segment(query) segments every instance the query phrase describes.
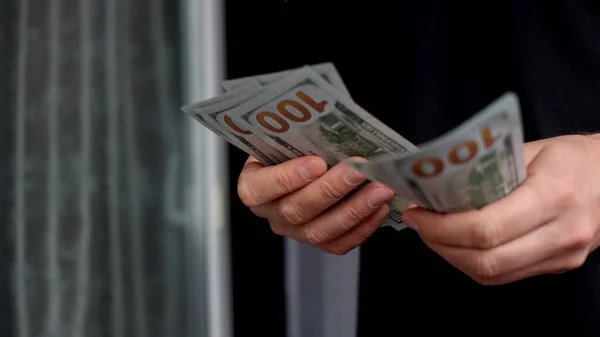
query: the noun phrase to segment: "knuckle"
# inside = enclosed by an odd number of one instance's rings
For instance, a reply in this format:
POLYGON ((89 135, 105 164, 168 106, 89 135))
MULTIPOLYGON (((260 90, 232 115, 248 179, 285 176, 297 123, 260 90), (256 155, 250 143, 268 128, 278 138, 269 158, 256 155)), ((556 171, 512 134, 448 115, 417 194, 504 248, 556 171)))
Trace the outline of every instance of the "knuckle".
POLYGON ((344 223, 353 224, 357 224, 361 222, 365 219, 368 214, 368 212, 366 212, 358 207, 355 206, 349 203, 344 208, 344 223))
POLYGON ((472 238, 474 243, 476 247, 483 249, 487 249, 495 247, 498 243, 499 233, 498 226, 494 222, 488 221, 481 219, 474 224, 472 228, 472 238))
POLYGON ((555 189, 554 196, 555 204, 554 206, 560 210, 565 210, 572 206, 578 196, 578 194, 573 184, 570 184, 566 182, 559 182, 560 185, 555 189))
POLYGON ((575 254, 568 258, 565 263, 565 269, 568 270, 572 270, 580 268, 586 262, 587 258, 587 254, 586 254, 578 253, 580 254, 575 254))
POLYGON ((329 239, 322 229, 317 226, 306 226, 304 230, 304 238, 309 245, 316 246, 321 246, 328 243, 329 239))
POLYGON ((588 226, 586 223, 582 225, 577 227, 572 230, 569 244, 570 247, 577 250, 583 250, 587 249, 594 239, 595 234, 593 230, 592 226, 588 226))
POLYGON ((276 174, 274 176, 274 184, 279 187, 283 190, 287 192, 290 192, 294 190, 295 181, 292 174, 291 175, 288 171, 282 170, 281 170, 276 174))
POLYGON ((278 213, 281 218, 286 222, 295 225, 299 225, 305 223, 309 220, 305 214, 306 214, 297 204, 293 199, 287 198, 283 198, 278 204, 278 213))
POLYGON ((320 196, 326 200, 338 200, 342 198, 345 194, 342 188, 341 188, 335 184, 324 179, 320 185, 320 190, 319 192, 320 196))
POLYGON ((478 282, 491 283, 493 282, 495 278, 499 275, 499 272, 495 258, 489 254, 485 253, 480 253, 474 258, 474 262, 472 274, 473 274, 478 282))

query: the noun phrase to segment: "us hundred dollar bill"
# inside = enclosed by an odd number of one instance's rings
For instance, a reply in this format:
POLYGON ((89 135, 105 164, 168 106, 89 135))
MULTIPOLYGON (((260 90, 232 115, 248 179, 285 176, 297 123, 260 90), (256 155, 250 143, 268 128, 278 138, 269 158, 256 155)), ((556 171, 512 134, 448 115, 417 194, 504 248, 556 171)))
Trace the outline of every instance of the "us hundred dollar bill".
MULTIPOLYGON (((293 153, 297 156, 310 155, 317 155, 323 158, 332 166, 341 161, 353 156, 358 156, 369 159, 388 153, 412 152, 418 150, 415 146, 361 108, 346 95, 332 86, 310 67, 306 66, 293 72, 283 79, 262 89, 261 93, 229 112, 232 118, 241 125, 255 129, 264 139, 272 144, 280 151, 293 153)), ((391 225, 398 229, 403 227, 401 212, 393 207, 386 225, 391 225)))
POLYGON ((275 149, 260 137, 256 136, 252 130, 241 127, 230 118, 228 111, 256 95, 262 87, 257 81, 247 81, 245 84, 227 93, 217 96, 210 100, 197 103, 181 108, 187 113, 211 130, 237 147, 254 157, 265 166, 278 164, 290 159, 290 157, 275 149))
POLYGON ((394 191, 403 204, 414 203, 431 210, 439 212, 454 212, 478 209, 507 195, 526 179, 526 168, 524 160, 524 145, 520 111, 518 99, 514 93, 508 92, 468 120, 447 134, 420 146, 420 150, 411 154, 397 155, 387 155, 369 162, 347 161, 350 165, 388 186, 394 191))
MULTIPOLYGON (((294 153, 285 150, 281 151, 274 148, 272 142, 268 139, 264 140, 255 135, 255 130, 250 126, 243 127, 230 118, 228 111, 238 106, 260 93, 263 86, 277 81, 291 72, 290 70, 253 77, 247 77, 224 82, 224 87, 229 91, 218 96, 183 107, 182 110, 219 136, 258 160, 265 166, 277 164, 298 156, 294 153)), ((332 63, 324 63, 311 66, 319 75, 342 91, 348 92, 340 76, 332 63)))
POLYGON ((212 123, 205 117, 206 106, 214 105, 232 98, 244 92, 260 89, 261 85, 256 81, 249 80, 243 85, 236 88, 236 89, 224 94, 219 95, 202 101, 187 105, 181 108, 181 110, 220 137, 235 146, 245 151, 241 142, 223 129, 220 125, 212 123))

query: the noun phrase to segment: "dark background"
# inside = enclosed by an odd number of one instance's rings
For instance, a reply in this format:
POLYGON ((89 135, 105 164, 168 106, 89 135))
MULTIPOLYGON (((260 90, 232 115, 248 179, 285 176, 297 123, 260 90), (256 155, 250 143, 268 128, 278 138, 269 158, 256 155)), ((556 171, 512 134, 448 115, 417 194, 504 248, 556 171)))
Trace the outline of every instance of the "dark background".
POLYGON ((7 225, 11 222, 12 194, 4 192, 12 189, 13 174, 11 166, 5 164, 11 162, 14 145, 14 134, 12 128, 14 124, 14 116, 9 112, 15 109, 15 102, 9 99, 15 95, 13 87, 2 83, 14 83, 14 74, 11 70, 13 53, 17 45, 16 40, 16 3, 9 1, 0 1, 0 135, 0 336, 9 336, 13 330, 14 318, 12 308, 9 304, 13 303, 13 298, 11 290, 11 273, 9 272, 12 268, 13 252, 10 238, 12 229, 7 225))
MULTIPOLYGON (((232 244, 232 259, 234 330, 236 336, 247 336, 250 332, 263 336, 285 336, 285 314, 283 252, 283 239, 273 234, 266 221, 259 219, 240 202, 236 191, 238 175, 247 157, 245 153, 230 145, 229 152, 230 196, 230 213, 232 244)), ((226 29, 226 78, 235 78, 288 69, 293 62, 293 58, 277 53, 284 38, 284 18, 286 6, 283 0, 274 1, 270 0, 253 1, 227 0, 225 9, 226 29)))
MULTIPOLYGON (((525 141, 578 132, 598 132, 598 20, 598 1, 505 1, 491 2, 393 1, 370 6, 356 5, 352 2, 304 0, 252 1, 228 0, 226 8, 227 78, 233 78, 271 72, 326 61, 334 61, 357 104, 372 112, 389 110, 389 102, 375 99, 368 84, 394 78, 395 85, 377 88, 382 96, 396 98, 394 109, 404 114, 382 113, 376 116, 415 144, 432 139, 450 130, 507 90, 516 91, 522 101, 525 141), (345 44, 362 46, 349 51, 339 47, 345 44), (335 37, 323 35, 327 32, 345 31, 335 37), (471 13, 495 13, 491 15, 475 15, 471 13), (314 14, 314 23, 307 15, 314 14)), ((558 276, 544 276, 497 288, 482 288, 452 268, 429 250, 410 233, 387 233, 380 231, 365 247, 361 300, 361 331, 370 336, 378 323, 389 332, 397 329, 397 320, 421 328, 462 329, 461 319, 479 317, 488 328, 516 329, 516 323, 527 323, 529 329, 540 331, 565 329, 572 335, 597 335, 598 289, 598 254, 593 255, 584 268, 558 276), (446 314, 438 305, 437 312, 457 325, 428 324, 423 314, 432 310, 431 303, 448 305, 446 314), (411 292, 393 291, 381 285, 381 279, 393 282, 397 290, 410 288, 411 292), (501 305, 491 313, 489 303, 508 305, 511 309, 505 312, 501 305), (472 311, 455 310, 454 303, 465 305, 472 311), (390 261, 403 268, 388 268, 390 261)), ((238 201, 235 189, 238 175, 246 156, 236 149, 231 149, 230 157, 235 329, 239 336, 253 330, 265 336, 284 336, 284 315, 282 241, 271 233, 266 222, 258 220, 238 201)))

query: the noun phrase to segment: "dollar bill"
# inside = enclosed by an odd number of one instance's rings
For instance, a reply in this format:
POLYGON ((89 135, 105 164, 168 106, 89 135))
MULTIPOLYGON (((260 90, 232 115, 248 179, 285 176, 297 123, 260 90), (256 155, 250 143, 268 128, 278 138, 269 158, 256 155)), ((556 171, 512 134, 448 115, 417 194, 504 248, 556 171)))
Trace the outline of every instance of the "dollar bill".
POLYGON ((250 98, 258 92, 262 87, 257 81, 245 81, 245 84, 231 91, 208 100, 196 103, 184 107, 181 109, 209 129, 256 159, 265 166, 278 164, 290 159, 289 157, 275 149, 260 138, 255 136, 252 131, 244 129, 236 125, 227 115, 227 111, 250 98))
MULTIPOLYGON (((369 160, 388 153, 400 153, 416 151, 416 147, 354 103, 348 96, 331 85, 308 65, 293 72, 283 79, 262 89, 260 93, 229 112, 231 116, 239 125, 255 129, 261 137, 281 151, 292 152, 298 156, 309 155, 316 155, 325 159, 329 165, 334 165, 340 161, 356 155, 369 160)), ((387 224, 399 228, 404 227, 399 210, 392 208, 387 224)))
POLYGON ((519 103, 516 94, 509 92, 497 99, 474 116, 447 134, 420 146, 420 151, 408 154, 383 156, 370 162, 348 161, 348 164, 390 187, 404 204, 413 203, 437 212, 457 212, 481 208, 507 195, 516 188, 526 177, 523 136, 519 103))
POLYGON ((273 165, 302 155, 318 155, 324 158, 330 166, 344 160, 350 165, 366 174, 369 179, 379 181, 393 189, 396 195, 390 204, 392 210, 387 224, 402 230, 401 212, 410 204, 415 203, 437 212, 457 212, 482 207, 510 193, 525 179, 523 140, 518 99, 512 92, 506 94, 451 132, 418 148, 380 122, 353 102, 335 67, 330 62, 273 73, 227 81, 222 84, 228 93, 182 108, 191 116, 220 136, 266 165, 273 165), (354 156, 366 157, 368 162, 347 160, 354 156))
POLYGON ((241 86, 237 89, 225 94, 221 94, 221 95, 182 107, 181 110, 217 135, 231 144, 241 149, 243 149, 242 143, 230 135, 218 125, 212 125, 201 113, 204 107, 224 101, 246 90, 247 87, 254 89, 260 88, 260 84, 256 81, 248 81, 247 85, 241 86))
MULTIPOLYGON (((264 84, 274 83, 283 76, 290 73, 290 71, 283 71, 275 73, 263 75, 256 78, 250 77, 229 81, 231 85, 225 85, 228 92, 212 98, 183 107, 182 110, 230 143, 256 158, 264 165, 273 165, 297 156, 297 154, 284 149, 283 152, 274 149, 270 139, 264 140, 254 135, 255 130, 250 126, 241 126, 230 118, 227 111, 237 106, 257 94, 262 86, 257 79, 258 79, 264 84)), ((313 66, 315 70, 325 79, 329 81, 339 89, 348 92, 335 67, 330 63, 324 63, 313 66)))
MULTIPOLYGON (((258 81, 261 85, 266 86, 274 82, 276 82, 285 78, 294 72, 302 68, 302 67, 294 69, 254 76, 223 81, 222 86, 226 91, 230 91, 243 85, 249 81, 258 81)), ((349 92, 337 70, 333 63, 329 62, 309 66, 315 71, 321 75, 325 80, 340 91, 349 96, 349 92)))

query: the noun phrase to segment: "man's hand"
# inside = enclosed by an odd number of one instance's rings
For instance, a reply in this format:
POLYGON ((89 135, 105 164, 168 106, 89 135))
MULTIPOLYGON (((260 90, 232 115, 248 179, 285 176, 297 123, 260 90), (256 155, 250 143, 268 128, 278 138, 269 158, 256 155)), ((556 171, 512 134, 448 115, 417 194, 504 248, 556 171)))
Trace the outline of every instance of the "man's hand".
POLYGON ((238 193, 242 201, 246 205, 258 216, 268 219, 271 229, 277 234, 291 237, 301 242, 313 245, 327 252, 340 255, 348 252, 363 242, 378 229, 387 218, 390 210, 387 203, 393 196, 393 192, 381 184, 372 182, 347 198, 343 198, 367 179, 362 174, 348 166, 340 163, 327 171, 327 166, 322 158, 309 156, 297 158, 275 166, 264 167, 253 158, 249 158, 244 167, 239 178, 238 193))
POLYGON ((449 214, 437 214, 418 207, 404 211, 404 221, 412 228, 416 230, 427 245, 453 265, 481 284, 498 285, 541 274, 561 273, 581 266, 591 251, 600 244, 600 139, 593 136, 563 136, 526 144, 525 148, 527 168, 527 177, 524 183, 507 196, 479 210, 449 214))

